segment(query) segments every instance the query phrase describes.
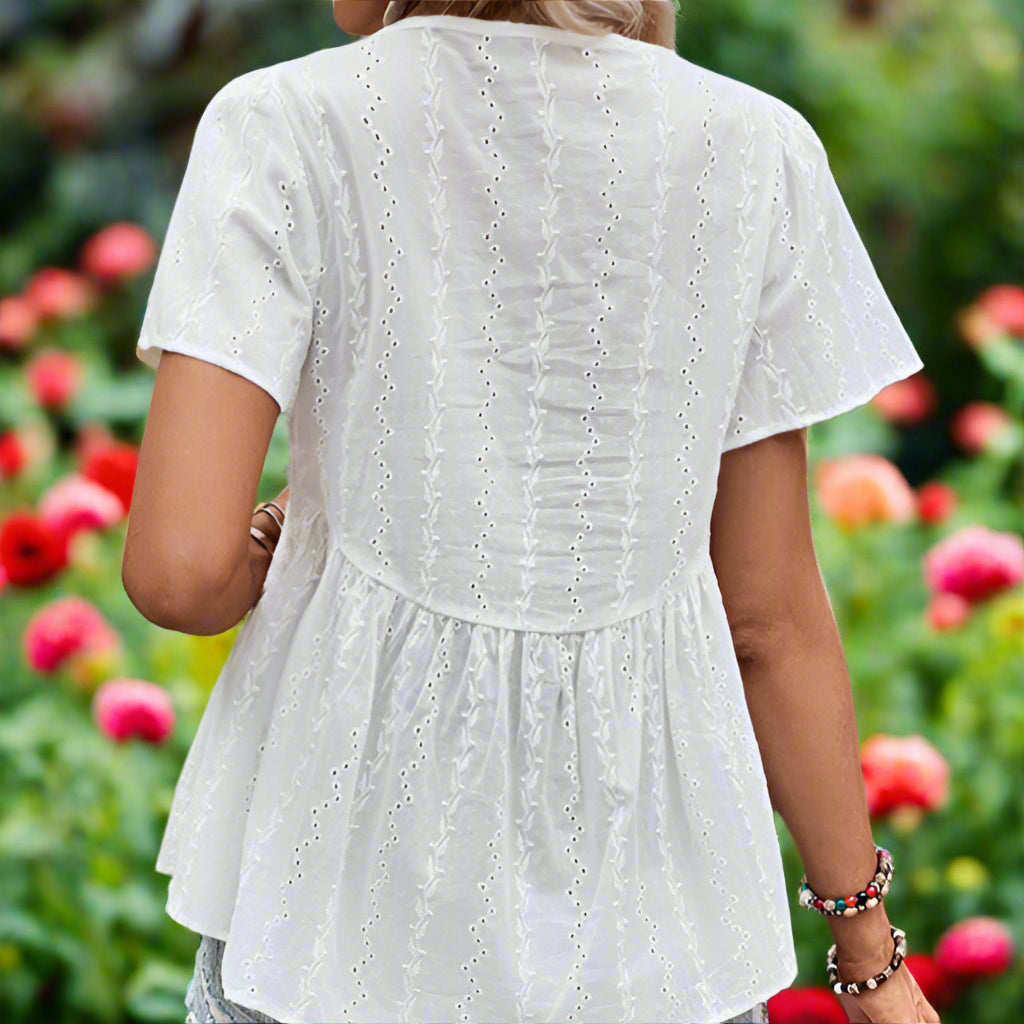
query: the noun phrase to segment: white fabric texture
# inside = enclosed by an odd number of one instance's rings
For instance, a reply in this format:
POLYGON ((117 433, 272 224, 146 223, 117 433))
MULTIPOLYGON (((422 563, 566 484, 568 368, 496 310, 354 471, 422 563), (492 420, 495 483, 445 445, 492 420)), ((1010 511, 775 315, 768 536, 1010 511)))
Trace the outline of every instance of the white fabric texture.
POLYGON ((441 14, 399 19, 371 36, 242 75, 216 95, 201 121, 150 294, 137 355, 155 367, 162 347, 222 366, 266 389, 288 416, 291 491, 284 529, 259 602, 241 629, 209 701, 178 781, 156 868, 170 876, 167 912, 187 928, 224 940, 223 994, 282 1021, 723 1021, 791 984, 798 973, 776 826, 708 541, 722 451, 844 412, 922 367, 844 206, 817 136, 799 112, 772 96, 643 41, 441 14))

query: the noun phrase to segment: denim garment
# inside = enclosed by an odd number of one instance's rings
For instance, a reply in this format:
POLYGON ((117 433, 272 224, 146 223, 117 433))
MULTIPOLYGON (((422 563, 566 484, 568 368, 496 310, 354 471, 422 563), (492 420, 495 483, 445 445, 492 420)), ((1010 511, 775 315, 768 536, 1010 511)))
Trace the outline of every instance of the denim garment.
MULTIPOLYGON (((247 1024, 277 1024, 276 1019, 256 1010, 247 1008, 226 998, 222 992, 220 970, 224 947, 224 941, 203 934, 197 951, 194 975, 186 990, 185 1003, 188 1012, 184 1024, 210 1024, 214 1022, 243 1022, 247 1024)), ((720 1024, 769 1024, 767 1003, 762 1001, 737 1015, 729 1018, 720 1024)))

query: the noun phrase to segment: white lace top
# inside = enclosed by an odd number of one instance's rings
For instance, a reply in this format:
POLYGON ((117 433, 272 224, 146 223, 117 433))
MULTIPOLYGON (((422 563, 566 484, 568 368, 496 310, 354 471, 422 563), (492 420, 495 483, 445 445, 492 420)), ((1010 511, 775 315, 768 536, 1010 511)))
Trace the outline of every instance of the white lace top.
POLYGON ((264 387, 288 416, 291 490, 285 526, 259 602, 241 630, 211 697, 176 789, 156 869, 171 876, 167 913, 188 928, 226 940, 222 977, 226 997, 287 1022, 720 1021, 787 987, 797 976, 788 891, 769 797, 708 544, 721 452, 847 411, 922 367, 846 210, 817 134, 791 105, 650 43, 518 23, 426 14, 401 20, 368 37, 236 77, 213 98, 201 120, 149 297, 137 355, 154 368, 163 347, 220 365, 264 387))

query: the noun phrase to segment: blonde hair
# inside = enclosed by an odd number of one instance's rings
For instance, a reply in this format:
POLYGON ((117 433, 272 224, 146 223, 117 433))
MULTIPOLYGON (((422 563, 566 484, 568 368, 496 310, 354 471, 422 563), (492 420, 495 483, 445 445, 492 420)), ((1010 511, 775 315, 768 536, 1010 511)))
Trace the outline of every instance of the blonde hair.
POLYGON ((594 36, 613 32, 649 43, 675 48, 675 22, 679 0, 410 0, 397 20, 416 15, 443 14, 492 20, 514 21, 545 25, 594 36))

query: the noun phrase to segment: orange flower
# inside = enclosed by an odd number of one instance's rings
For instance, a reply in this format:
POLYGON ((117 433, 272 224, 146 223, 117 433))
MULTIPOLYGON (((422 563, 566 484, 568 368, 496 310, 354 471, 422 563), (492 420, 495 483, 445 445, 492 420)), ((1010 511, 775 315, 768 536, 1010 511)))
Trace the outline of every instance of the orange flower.
POLYGON ((928 623, 935 630, 941 632, 958 628, 969 618, 971 610, 971 603, 965 598, 955 593, 945 592, 934 595, 929 603, 926 613, 928 623))
POLYGON ((915 494, 900 471, 890 460, 876 454, 861 454, 820 462, 816 471, 817 484, 820 501, 831 517, 848 529, 855 529, 873 522, 904 522, 913 518, 916 512, 915 494))

